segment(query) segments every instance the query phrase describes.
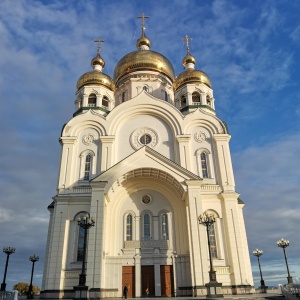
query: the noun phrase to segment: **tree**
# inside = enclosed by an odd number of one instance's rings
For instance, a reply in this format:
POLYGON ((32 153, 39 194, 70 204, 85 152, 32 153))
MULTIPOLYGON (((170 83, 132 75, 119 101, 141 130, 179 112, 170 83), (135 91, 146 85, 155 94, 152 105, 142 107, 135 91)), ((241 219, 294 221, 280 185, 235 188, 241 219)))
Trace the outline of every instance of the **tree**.
MULTIPOLYGON (((28 283, 20 282, 18 283, 13 286, 13 289, 18 291, 20 295, 27 295, 29 287, 29 285, 28 283)), ((34 295, 39 294, 40 290, 40 288, 36 286, 32 285, 32 290, 34 295)))

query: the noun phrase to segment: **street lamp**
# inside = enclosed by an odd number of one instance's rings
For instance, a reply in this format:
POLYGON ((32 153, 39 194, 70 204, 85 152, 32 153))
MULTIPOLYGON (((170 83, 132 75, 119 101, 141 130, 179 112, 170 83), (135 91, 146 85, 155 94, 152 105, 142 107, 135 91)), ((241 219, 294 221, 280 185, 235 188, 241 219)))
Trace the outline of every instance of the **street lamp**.
POLYGON ((209 253, 210 264, 209 277, 209 283, 206 284, 207 290, 207 297, 210 298, 219 297, 223 297, 222 288, 222 284, 217 282, 216 277, 216 271, 213 270, 213 263, 212 258, 210 241, 209 234, 209 227, 213 225, 216 222, 215 217, 213 214, 209 215, 207 213, 203 213, 203 214, 199 216, 199 224, 206 226, 207 237, 209 253))
POLYGON ((29 257, 29 259, 32 263, 31 279, 28 291, 27 298, 28 299, 33 299, 33 295, 32 291, 33 287, 32 284, 34 269, 35 261, 36 263, 39 259, 39 256, 36 256, 34 253, 34 255, 29 257))
POLYGON ((289 241, 282 238, 278 241, 277 242, 278 247, 281 247, 283 249, 286 265, 287 270, 288 274, 287 281, 288 279, 288 284, 293 284, 293 280, 291 276, 290 275, 288 264, 286 253, 285 247, 286 249, 289 245, 289 241))
POLYGON ((74 286, 75 294, 75 299, 87 299, 87 292, 88 288, 86 285, 86 270, 85 266, 86 256, 87 236, 88 230, 89 229, 95 225, 95 223, 94 219, 89 217, 89 215, 88 215, 78 218, 78 223, 79 227, 84 229, 84 242, 83 247, 82 268, 81 273, 79 276, 79 284, 78 286, 74 286))
POLYGON ((1 291, 5 291, 6 289, 6 285, 5 280, 6 282, 6 277, 8 265, 9 257, 11 253, 12 255, 15 251, 15 248, 13 247, 4 247, 3 250, 3 252, 7 255, 5 268, 3 282, 1 285, 1 291))
POLYGON ((260 256, 264 255, 263 254, 263 251, 258 249, 257 249, 253 251, 253 255, 257 257, 258 258, 258 262, 260 274, 261 279, 260 282, 261 284, 259 288, 260 288, 261 292, 262 293, 266 293, 267 286, 265 286, 264 280, 263 280, 261 268, 260 261, 260 256))

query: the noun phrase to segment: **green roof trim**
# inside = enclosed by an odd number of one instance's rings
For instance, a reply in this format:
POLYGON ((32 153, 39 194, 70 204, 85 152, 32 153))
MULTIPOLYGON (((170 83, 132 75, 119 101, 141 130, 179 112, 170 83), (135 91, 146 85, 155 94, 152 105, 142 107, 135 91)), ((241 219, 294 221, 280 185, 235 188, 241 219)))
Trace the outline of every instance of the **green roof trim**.
POLYGON ((110 111, 102 107, 97 107, 97 106, 95 107, 83 107, 78 109, 73 115, 73 117, 77 116, 79 114, 83 111, 88 110, 100 110, 107 113, 107 115, 110 111))
POLYGON ((197 108, 195 109, 200 108, 206 108, 212 111, 213 112, 214 112, 216 111, 209 106, 207 105, 188 105, 180 109, 181 112, 188 110, 190 108, 197 108))
POLYGON ((238 200, 238 204, 245 204, 241 199, 241 198, 236 199, 238 200))

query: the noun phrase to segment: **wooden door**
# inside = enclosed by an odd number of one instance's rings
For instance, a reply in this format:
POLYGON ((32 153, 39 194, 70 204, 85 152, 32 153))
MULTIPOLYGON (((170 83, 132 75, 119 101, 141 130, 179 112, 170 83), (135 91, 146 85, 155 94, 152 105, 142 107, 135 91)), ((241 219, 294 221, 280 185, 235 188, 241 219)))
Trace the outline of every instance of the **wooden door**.
POLYGON ((141 268, 142 286, 142 297, 144 297, 146 293, 146 289, 148 288, 150 298, 151 296, 154 297, 155 295, 155 287, 154 270, 154 266, 142 266, 141 268))
POLYGON ((126 284, 128 287, 128 292, 127 296, 130 298, 135 297, 135 267, 133 266, 123 266, 122 269, 122 297, 123 295, 123 290, 126 284))
POLYGON ((173 266, 171 265, 162 265, 160 266, 161 284, 161 296, 170 297, 174 295, 174 287, 173 270, 173 266))

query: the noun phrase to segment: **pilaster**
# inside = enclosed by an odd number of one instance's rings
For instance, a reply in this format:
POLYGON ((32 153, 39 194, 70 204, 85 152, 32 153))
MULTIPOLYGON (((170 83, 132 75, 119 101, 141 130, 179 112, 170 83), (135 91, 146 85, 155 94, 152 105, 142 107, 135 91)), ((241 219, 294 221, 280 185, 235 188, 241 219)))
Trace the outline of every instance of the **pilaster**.
POLYGON ((222 187, 224 191, 234 191, 235 185, 231 158, 229 146, 229 141, 231 137, 230 135, 226 134, 215 134, 213 137, 216 144, 217 153, 218 161, 219 176, 220 184, 222 187))
POLYGON ((100 136, 101 143, 102 147, 101 156, 101 172, 105 171, 106 170, 112 166, 113 164, 114 157, 113 156, 113 144, 115 137, 113 136, 100 136))
POLYGON ((191 157, 190 153, 190 149, 189 142, 191 138, 191 136, 189 135, 177 135, 176 138, 179 144, 179 145, 180 165, 188 170, 191 170, 190 157, 191 157))

